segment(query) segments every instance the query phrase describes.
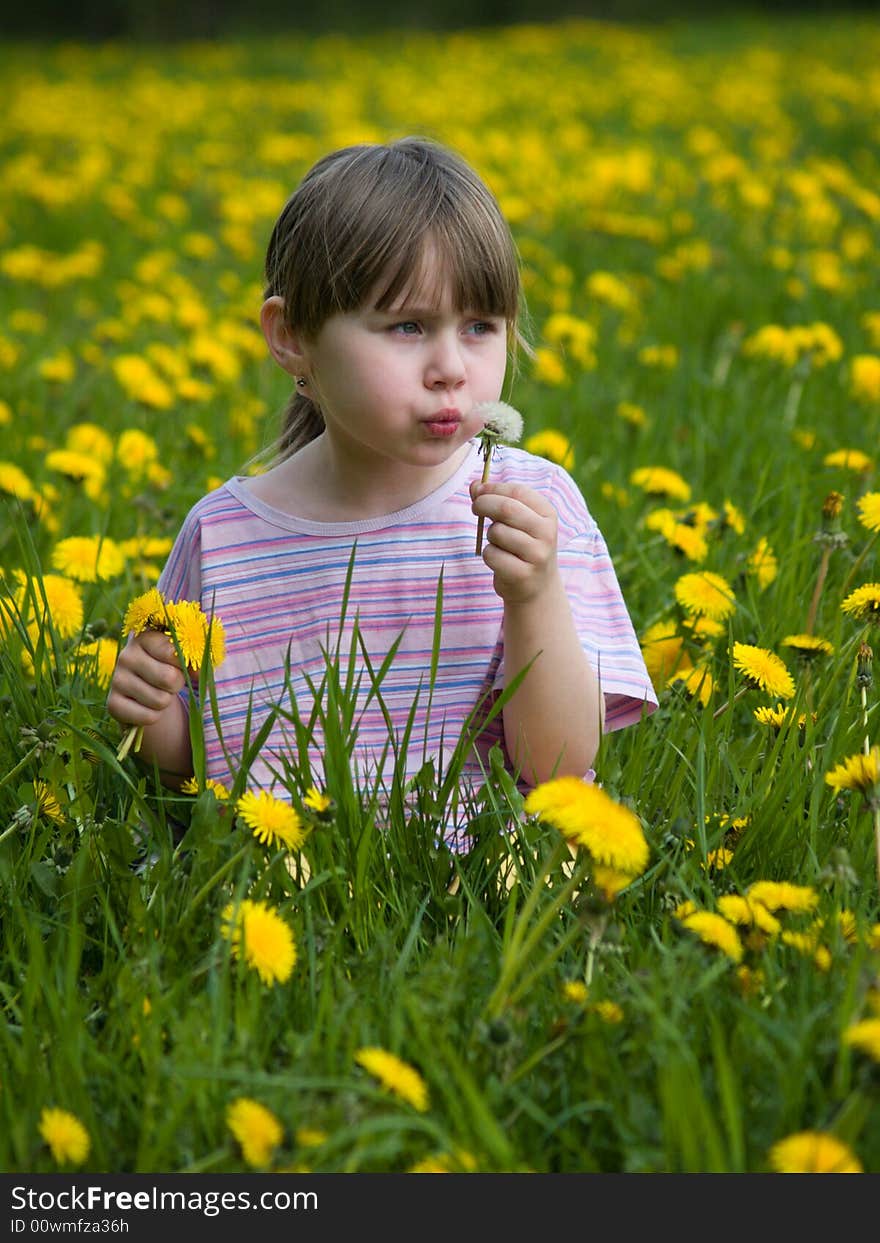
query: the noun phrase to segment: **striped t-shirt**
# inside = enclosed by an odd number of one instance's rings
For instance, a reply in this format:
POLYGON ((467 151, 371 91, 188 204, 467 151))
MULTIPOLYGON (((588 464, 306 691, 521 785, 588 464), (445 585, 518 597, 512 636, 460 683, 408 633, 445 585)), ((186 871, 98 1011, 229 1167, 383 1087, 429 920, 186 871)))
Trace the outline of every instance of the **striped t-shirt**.
MULTIPOLYGON (((407 727, 406 776, 413 776, 430 759, 441 778, 466 723, 479 704, 482 716, 505 682, 503 604, 493 589, 492 573, 475 551, 476 522, 467 485, 481 472, 480 451, 475 443, 460 468, 441 487, 411 507, 366 521, 329 523, 306 520, 275 509, 255 497, 242 478, 235 477, 200 500, 187 515, 158 584, 169 599, 191 599, 223 620, 227 655, 214 672, 220 734, 208 702, 203 709, 208 777, 231 784, 246 748, 274 707, 281 709, 247 775, 248 789, 265 788, 285 798, 284 779, 299 754, 290 696, 302 721, 307 723, 326 670, 327 653, 339 652, 342 679, 352 672, 357 691, 352 762, 357 781, 388 780, 407 727), (434 685, 430 685, 438 583, 442 575, 440 650, 434 685), (399 644, 374 694, 372 684, 394 644, 399 644), (351 577, 344 618, 340 614, 349 570, 351 577), (351 647, 355 618, 360 639, 351 647)), ((598 674, 606 705, 605 731, 631 724, 657 703, 606 545, 575 483, 560 466, 515 448, 501 447, 493 453, 492 481, 526 484, 552 502, 558 515, 558 562, 582 645, 598 674)), ((500 711, 481 731, 461 771, 465 781, 482 784, 490 747, 504 742, 500 711)), ((324 784, 323 739, 318 727, 307 750, 312 782, 324 784)))

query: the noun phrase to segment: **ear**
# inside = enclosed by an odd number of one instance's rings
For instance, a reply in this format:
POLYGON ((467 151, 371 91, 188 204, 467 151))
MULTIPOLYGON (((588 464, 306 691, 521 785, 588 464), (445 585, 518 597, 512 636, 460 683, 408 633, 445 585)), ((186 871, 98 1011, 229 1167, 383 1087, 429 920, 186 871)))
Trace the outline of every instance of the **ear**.
POLYGON ((260 311, 260 325, 272 357, 291 376, 301 376, 306 369, 306 360, 301 336, 290 329, 285 319, 283 298, 274 294, 264 302, 260 311))

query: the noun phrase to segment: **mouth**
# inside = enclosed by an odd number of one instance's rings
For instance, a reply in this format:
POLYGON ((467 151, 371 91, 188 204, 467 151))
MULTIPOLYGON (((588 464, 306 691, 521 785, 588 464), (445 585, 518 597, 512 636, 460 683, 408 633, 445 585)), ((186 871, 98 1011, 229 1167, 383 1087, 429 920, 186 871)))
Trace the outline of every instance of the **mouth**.
POLYGON ((462 423, 462 414, 457 410, 442 410, 426 419, 421 420, 422 425, 431 436, 442 438, 452 436, 462 423))

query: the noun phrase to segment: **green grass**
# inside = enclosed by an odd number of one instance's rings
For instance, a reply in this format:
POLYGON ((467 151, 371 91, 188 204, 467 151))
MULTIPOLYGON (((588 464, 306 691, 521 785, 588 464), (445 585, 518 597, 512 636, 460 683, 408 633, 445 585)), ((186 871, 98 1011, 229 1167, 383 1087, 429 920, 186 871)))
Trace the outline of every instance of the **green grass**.
MULTIPOLYGON (((439 1155, 482 1171, 766 1171, 772 1145, 797 1131, 828 1131, 850 1147, 866 1171, 880 1172, 877 1062, 842 1039, 848 1025, 877 1012, 880 919, 873 817, 858 792, 833 792, 825 774, 877 738, 876 685, 857 685, 857 645, 879 639, 840 610, 847 592, 879 577, 876 538, 858 519, 857 499, 877 488, 875 472, 825 464, 838 448, 876 455, 880 402, 851 388, 853 357, 880 354, 875 268, 880 199, 876 120, 863 84, 880 51, 876 27, 855 17, 634 28, 578 25, 482 33, 165 48, 5 46, 0 57, 10 107, 0 125, 0 361, 4 396, 0 477, 3 627, 0 662, 0 1168, 17 1172, 59 1168, 37 1129, 44 1106, 70 1109, 89 1131, 91 1171, 226 1171, 246 1168, 224 1114, 236 1096, 252 1096, 276 1112, 285 1132, 272 1167, 397 1172, 439 1155), (561 346, 564 382, 548 383, 525 357, 509 393, 531 431, 555 427, 572 441, 575 476, 608 542, 637 630, 680 617, 673 586, 692 564, 643 519, 670 500, 644 495, 629 477, 640 466, 675 469, 692 488, 690 506, 738 507, 745 530, 710 523, 705 567, 732 583, 738 607, 704 652, 715 683, 708 706, 670 685, 652 717, 603 741, 596 771, 607 792, 638 814, 651 850, 648 869, 609 906, 590 885, 588 862, 570 880, 555 830, 526 818, 515 785, 496 757, 471 806, 474 850, 454 856, 436 837, 458 789, 459 754, 443 775, 426 766, 414 787, 362 788, 351 777, 352 722, 365 694, 381 697, 387 666, 370 666, 356 640, 329 650, 317 707, 299 703, 289 717, 298 750, 284 774, 298 808, 313 779, 334 798, 329 814, 312 816, 301 865, 261 846, 215 795, 179 796, 116 752, 120 737, 82 643, 119 636, 125 604, 152 583, 165 553, 129 554, 121 573, 82 586, 83 620, 71 629, 43 615, 54 548, 68 535, 172 538, 192 501, 272 440, 288 382, 267 360, 256 326, 262 246, 284 197, 316 156, 343 140, 427 131, 458 146, 487 176, 510 215, 523 253, 533 341, 546 348, 551 313, 564 310, 593 332, 594 367, 561 346), (747 972, 684 927, 674 912, 686 900, 705 910, 765 879, 814 889, 815 911, 778 913, 785 932, 811 933, 813 944, 742 932, 747 972), (223 909, 244 895, 271 904, 294 932, 298 960, 288 982, 269 987, 235 957, 221 930, 223 909), (94 489, 63 473, 49 455, 82 423, 104 428, 112 451, 124 432, 146 432, 157 449, 154 469, 139 472, 131 453, 111 458, 94 489), (775 732, 753 716, 776 699, 745 687, 729 656, 734 641, 778 652, 795 677, 794 722, 775 732), (749 356, 742 343, 765 324, 831 326, 841 356, 789 364, 749 356), (822 557, 823 502, 833 489, 845 498, 814 627, 835 649, 806 673, 782 640, 805 629, 822 557), (422 1113, 384 1091, 354 1060, 365 1045, 382 1045, 420 1070, 431 1105, 422 1113), (112 362, 156 347, 153 366, 174 391, 182 372, 206 385, 160 409, 124 392, 112 362), (614 272, 633 298, 628 312, 587 294, 593 272, 614 272), (748 560, 763 536, 779 561, 776 577, 761 586, 748 560), (326 736, 325 773, 308 773, 301 761, 316 723, 326 736), (675 345, 679 361, 669 370, 639 361, 645 345, 675 345), (707 266, 681 266, 680 244, 707 243, 707 266), (69 350, 73 374, 53 381, 40 368, 69 350), (91 241, 102 245, 98 266, 63 264, 91 241), (16 502, 7 465, 25 471, 32 493, 16 502), (621 401, 644 408, 639 428, 617 415, 621 401), (40 781, 58 802, 55 815, 37 796, 40 781), (588 985, 586 1001, 565 996, 569 982, 588 985), (733 854, 722 869, 710 857, 725 844, 733 854), (444 66, 426 85, 425 63, 444 66)), ((415 736, 390 741, 401 772, 415 736)), ((435 662, 442 659, 442 589, 438 594, 435 662)))

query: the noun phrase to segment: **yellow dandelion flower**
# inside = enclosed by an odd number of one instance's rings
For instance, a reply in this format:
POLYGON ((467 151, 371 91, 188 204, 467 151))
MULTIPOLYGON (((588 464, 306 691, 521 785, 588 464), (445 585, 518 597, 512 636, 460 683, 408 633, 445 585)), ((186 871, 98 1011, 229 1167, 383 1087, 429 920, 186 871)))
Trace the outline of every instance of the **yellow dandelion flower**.
POLYGON ((53 567, 69 577, 81 582, 91 583, 115 578, 122 574, 125 568, 125 557, 117 544, 107 537, 98 536, 74 537, 61 540, 52 551, 51 558, 53 567))
POLYGON ((725 628, 721 623, 705 615, 695 614, 684 617, 681 623, 683 628, 696 640, 712 640, 725 633, 725 628))
POLYGON ((705 864, 701 865, 706 871, 720 871, 727 867, 733 858, 733 851, 726 847, 721 847, 708 851, 705 864))
POLYGON ((585 1005, 588 999, 588 990, 583 981, 577 980, 568 980, 563 983, 562 989, 563 997, 567 1001, 577 1005, 585 1005))
POLYGON ((567 377, 564 364, 558 353, 553 349, 539 345, 535 351, 532 361, 532 374, 537 381, 550 385, 557 386, 565 384, 567 377))
POLYGON ((713 912, 697 910, 685 916, 681 921, 686 928, 696 933, 704 943, 716 947, 735 962, 740 962, 743 955, 743 947, 736 929, 720 915, 713 912))
POLYGON ((180 787, 180 792, 185 794, 194 795, 201 793, 202 789, 211 791, 218 801, 228 801, 230 793, 226 786, 222 783, 212 778, 206 778, 204 787, 200 787, 199 783, 195 776, 185 778, 180 787))
POLYGON ((822 637, 806 634, 794 634, 783 637, 782 646, 791 648, 802 659, 806 662, 812 662, 816 657, 832 654, 834 650, 833 645, 822 637))
POLYGON ((111 369, 117 381, 128 398, 156 409, 170 409, 174 403, 174 394, 172 389, 151 366, 147 359, 137 355, 125 354, 112 360, 111 369))
POLYGON ((82 484, 85 492, 91 499, 96 500, 101 496, 106 479, 105 469, 100 461, 86 454, 65 449, 51 450, 46 456, 45 462, 48 469, 57 472, 74 483, 82 484))
POLYGON ((783 930, 779 937, 782 943, 794 949, 799 953, 813 959, 814 963, 820 970, 827 972, 831 965, 831 956, 827 947, 819 945, 817 931, 805 931, 783 930))
POLYGON ((858 791, 867 796, 876 790, 880 781, 880 747, 874 745, 867 754, 858 753, 844 760, 825 776, 825 781, 837 792, 845 789, 858 791))
POLYGON ((693 901, 688 899, 678 904, 675 908, 673 913, 676 919, 683 921, 690 915, 696 912, 698 909, 693 901))
POLYGON ((75 424, 68 430, 65 440, 65 447, 74 452, 91 456, 105 466, 112 461, 114 453, 114 447, 112 438, 103 428, 96 424, 84 422, 75 424))
POLYGON ((559 431, 552 429, 547 429, 527 437, 523 443, 523 448, 528 452, 545 458, 562 466, 567 470, 571 470, 574 465, 574 451, 570 441, 559 431))
POLYGON ((710 703, 714 690, 714 679, 705 664, 699 664, 687 671, 679 670, 668 679, 668 686, 681 686, 689 698, 696 700, 704 707, 710 703))
POLYGON ((862 525, 872 532, 880 532, 880 492, 865 492, 857 503, 858 519, 862 525))
POLYGON ((880 356, 868 354, 861 354, 852 356, 850 364, 850 391, 856 399, 868 402, 880 402, 880 356))
POLYGON ((730 500, 725 500, 723 504, 722 523, 722 527, 732 529, 736 534, 743 534, 745 530, 745 520, 740 510, 730 500))
POLYGON ((691 488, 679 473, 671 469, 659 466, 638 468, 630 474, 630 482, 644 491, 647 495, 662 495, 683 501, 689 501, 691 494, 691 488))
POLYGON ((30 586, 21 596, 22 606, 25 601, 35 602, 41 622, 45 624, 47 612, 56 633, 62 638, 71 638, 80 632, 83 623, 84 609, 81 592, 77 585, 61 575, 47 574, 39 580, 30 580, 30 586), (45 595, 45 607, 43 601, 45 595))
POLYGON ((297 812, 289 803, 274 797, 265 790, 247 792, 239 798, 236 807, 237 813, 261 843, 277 847, 283 846, 290 850, 300 849, 307 835, 297 812))
POLYGON ((645 427, 649 423, 645 411, 641 406, 628 402, 619 402, 616 408, 616 412, 617 416, 634 427, 645 427))
POLYGON ((674 585, 674 593, 677 601, 688 614, 705 615, 716 621, 723 621, 736 609, 736 601, 731 587, 721 575, 708 571, 696 571, 681 576, 674 585))
POLYGON ((741 964, 736 969, 735 973, 737 986, 741 995, 745 998, 755 997, 763 991, 765 983, 765 977, 763 971, 751 968, 745 964, 741 964))
POLYGON ((525 810, 550 824, 569 841, 588 850, 595 861, 635 877, 643 872, 648 863, 649 851, 638 817, 631 811, 614 800, 601 788, 576 777, 562 777, 538 785, 526 797, 525 810))
POLYGON ((841 604, 841 610, 858 621, 871 621, 880 625, 880 583, 871 582, 864 584, 849 594, 841 604))
POLYGON ((302 800, 303 806, 314 813, 319 816, 324 816, 331 811, 333 804, 333 800, 328 794, 317 789, 318 788, 313 786, 308 788, 302 800))
POLYGON ((24 502, 32 501, 37 495, 33 485, 23 470, 12 462, 1 461, 0 466, 0 492, 24 502))
POLYGON ((152 588, 146 592, 132 600, 126 609, 123 620, 123 633, 137 635, 148 629, 166 629, 166 612, 164 598, 157 588, 152 588))
POLYGON ((830 1133, 813 1131, 803 1131, 791 1135, 775 1143, 769 1152, 769 1162, 773 1170, 778 1173, 812 1174, 829 1173, 863 1173, 862 1165, 849 1147, 830 1133))
POLYGON ((733 667, 742 672, 748 683, 776 697, 783 699, 791 698, 795 693, 795 684, 783 661, 773 653, 765 649, 735 641, 732 650, 733 667))
POLYGON ((655 687, 662 686, 676 673, 689 671, 693 666, 692 660, 686 651, 684 638, 679 634, 675 621, 660 621, 649 626, 641 637, 641 648, 644 661, 655 687))
POLYGON ((679 357, 677 347, 671 344, 659 344, 655 345, 648 345, 640 349, 637 355, 638 361, 643 365, 662 369, 671 370, 677 365, 679 357))
POLYGON ((611 1000, 603 1000, 595 1003, 594 1011, 603 1022, 610 1024, 618 1024, 622 1022, 624 1018, 624 1012, 621 1006, 617 1003, 611 1000))
POLYGON ((116 458, 131 477, 138 477, 144 474, 150 466, 158 461, 159 451, 154 439, 138 429, 127 429, 119 436, 116 447, 116 458))
POLYGON ((290 976, 297 959, 297 951, 292 932, 280 915, 267 904, 244 899, 237 909, 230 903, 222 913, 221 933, 231 943, 233 956, 257 972, 264 984, 271 986, 277 982, 284 983, 290 976))
POLYGON ((770 726, 778 730, 782 728, 786 721, 791 715, 791 710, 778 703, 775 707, 762 706, 754 710, 753 714, 758 723, 770 726))
POLYGON ((708 554, 708 544, 703 533, 686 523, 676 523, 667 537, 669 543, 676 551, 681 552, 688 560, 698 563, 703 562, 708 554))
POLYGON ((614 901, 621 891, 628 887, 636 877, 632 874, 599 864, 594 864, 592 871, 591 878, 595 887, 606 901, 610 903, 614 901))
MULTIPOLYGON (((176 641, 183 659, 188 667, 198 671, 201 667, 207 650, 210 650, 213 657, 213 642, 208 648, 208 621, 197 602, 186 600, 166 602, 167 621, 164 628, 176 641)), ((212 621, 212 631, 220 626, 219 618, 212 621)))
POLYGON ((37 812, 57 824, 63 824, 65 819, 60 802, 55 792, 49 784, 43 779, 36 779, 33 783, 34 794, 37 812))
POLYGON ((328 1137, 328 1133, 320 1129, 308 1127, 299 1127, 295 1132, 294 1138, 297 1145, 301 1147, 319 1147, 326 1143, 328 1137))
POLYGON ((880 1062, 880 1016, 863 1020, 847 1027, 842 1034, 843 1043, 868 1054, 874 1061, 880 1062))
POLYGON ((825 466, 838 467, 856 472, 867 472, 873 468, 873 460, 861 450, 855 449, 840 449, 826 454, 822 461, 825 466))
POLYGON ((266 1107, 257 1101, 246 1097, 239 1097, 228 1105, 226 1113, 227 1126, 239 1144, 246 1163, 253 1168, 265 1168, 271 1161, 273 1153, 283 1139, 283 1129, 277 1117, 266 1107))
POLYGON ((105 689, 109 687, 115 667, 118 655, 118 645, 116 640, 106 637, 102 637, 97 640, 79 645, 75 652, 81 663, 89 673, 99 687, 105 689))
POLYGON ((732 924, 756 928, 771 935, 777 934, 781 929, 781 924, 767 909, 762 903, 739 895, 729 894, 720 896, 717 900, 717 907, 720 914, 732 924))
POLYGON ((75 1115, 63 1109, 46 1107, 42 1109, 39 1126, 40 1135, 48 1146, 56 1163, 80 1165, 87 1159, 91 1145, 88 1133, 83 1125, 75 1115))
POLYGON ((746 563, 746 571, 748 575, 756 579, 760 590, 764 590, 767 586, 775 580, 778 572, 778 559, 765 537, 761 537, 756 547, 748 557, 746 563))
POLYGON ((818 894, 809 886, 798 886, 788 882, 758 881, 750 885, 745 896, 753 903, 759 903, 772 912, 785 910, 796 913, 806 913, 814 910, 818 903, 818 894))
POLYGON ((379 1047, 364 1047, 355 1052, 355 1061, 377 1079, 386 1090, 394 1094, 420 1112, 426 1112, 429 1106, 429 1097, 427 1085, 419 1073, 410 1065, 393 1054, 379 1047))

